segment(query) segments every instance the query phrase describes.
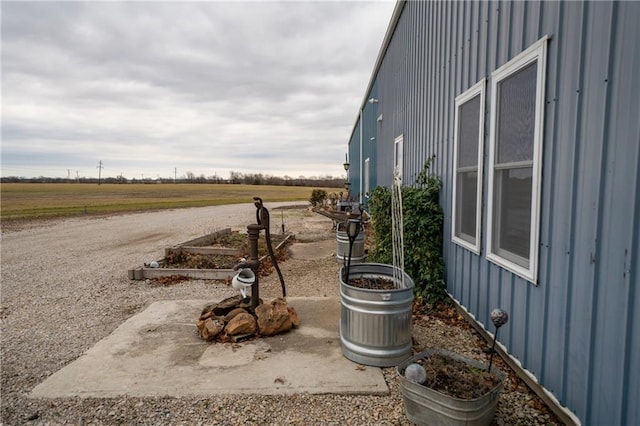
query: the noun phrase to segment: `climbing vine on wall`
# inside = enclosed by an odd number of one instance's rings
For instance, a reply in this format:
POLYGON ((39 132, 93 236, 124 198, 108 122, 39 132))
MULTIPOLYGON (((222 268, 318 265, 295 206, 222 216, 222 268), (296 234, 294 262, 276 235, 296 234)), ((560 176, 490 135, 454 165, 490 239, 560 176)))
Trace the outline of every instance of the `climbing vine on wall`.
MULTIPOLYGON (((443 212, 439 202, 439 194, 441 186, 440 178, 429 173, 429 169, 432 159, 428 159, 418 177, 414 187, 402 187, 403 213, 404 252, 405 271, 414 279, 416 295, 433 306, 446 298, 444 278, 444 263, 442 254, 443 234, 443 212)), ((368 253, 368 262, 392 264, 392 230, 391 207, 391 192, 389 188, 378 186, 373 192, 368 204, 372 220, 375 245, 368 253)))

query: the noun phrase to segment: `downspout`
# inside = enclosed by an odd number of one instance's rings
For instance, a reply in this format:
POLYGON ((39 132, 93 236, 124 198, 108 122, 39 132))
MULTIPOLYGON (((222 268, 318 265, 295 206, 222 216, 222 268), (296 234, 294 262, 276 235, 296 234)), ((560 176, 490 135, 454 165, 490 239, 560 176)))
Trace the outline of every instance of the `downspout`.
POLYGON ((363 118, 363 109, 361 108, 359 113, 360 117, 360 132, 359 167, 359 181, 360 185, 359 192, 359 204, 363 204, 363 200, 362 196, 363 192, 363 157, 362 159, 363 153, 363 125, 364 127, 363 118))

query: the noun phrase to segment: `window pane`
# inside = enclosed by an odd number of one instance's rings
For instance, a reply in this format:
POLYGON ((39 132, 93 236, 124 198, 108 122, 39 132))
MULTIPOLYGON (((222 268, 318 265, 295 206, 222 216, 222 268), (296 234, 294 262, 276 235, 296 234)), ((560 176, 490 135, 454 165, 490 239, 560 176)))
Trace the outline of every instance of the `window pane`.
POLYGON ((477 166, 478 159, 477 158, 478 149, 479 127, 480 99, 480 94, 479 94, 459 107, 459 116, 458 167, 477 166))
POLYGON ((493 251, 524 267, 528 267, 531 223, 532 167, 502 170, 496 170, 494 209, 494 227, 497 236, 493 242, 493 251), (508 256, 503 250, 517 256, 516 257, 508 256))
POLYGON ((478 175, 475 170, 474 172, 458 173, 456 182, 457 190, 456 206, 458 211, 456 213, 456 236, 465 240, 473 244, 476 242, 476 226, 477 192, 477 183, 478 175))
POLYGON ((533 159, 533 146, 535 115, 536 89, 537 61, 534 62, 498 83, 498 100, 497 157, 496 164, 524 161, 529 161, 533 159))

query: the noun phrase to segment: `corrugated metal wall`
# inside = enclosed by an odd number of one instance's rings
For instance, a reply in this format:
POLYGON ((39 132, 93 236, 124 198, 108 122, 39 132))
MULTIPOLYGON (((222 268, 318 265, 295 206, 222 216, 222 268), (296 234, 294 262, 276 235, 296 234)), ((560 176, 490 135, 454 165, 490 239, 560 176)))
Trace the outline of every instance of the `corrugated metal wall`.
MULTIPOLYGON (((404 7, 374 76, 377 86, 377 112, 384 117, 375 129, 365 122, 363 134, 377 129, 377 184, 390 186, 392 173, 394 137, 404 134, 404 182, 412 183, 428 157, 436 155, 433 171, 443 177, 442 204, 445 210, 445 253, 448 289, 481 323, 490 324, 489 311, 498 306, 510 312, 511 320, 500 332, 500 340, 541 383, 587 424, 640 424, 640 314, 639 266, 640 250, 640 2, 459 2, 408 2, 398 6, 404 7), (539 276, 538 287, 487 261, 483 252, 480 256, 451 243, 451 212, 454 98, 545 35, 549 35, 544 136, 539 276)), ((483 208, 483 230, 487 227, 486 204, 483 208)), ((486 139, 489 131, 489 116, 486 112, 486 139)), ((356 124, 350 145, 351 153, 357 128, 356 124)))
POLYGON ((349 145, 349 155, 350 167, 354 167, 354 169, 350 169, 351 193, 353 197, 359 200, 362 204, 366 206, 368 198, 365 193, 364 170, 364 164, 366 159, 370 159, 370 169, 369 180, 370 190, 373 190, 377 185, 377 169, 376 165, 377 159, 378 131, 381 122, 378 122, 378 102, 377 83, 373 81, 364 103, 354 125, 349 145), (361 134, 360 130, 361 120, 363 124, 361 134), (369 102, 370 98, 375 101, 369 102))
POLYGON ((349 142, 348 151, 348 160, 350 164, 350 168, 347 172, 349 181, 351 183, 350 192, 351 196, 355 197, 359 195, 359 191, 361 179, 360 174, 360 165, 362 162, 360 158, 360 114, 358 114, 358 118, 355 125, 349 142))

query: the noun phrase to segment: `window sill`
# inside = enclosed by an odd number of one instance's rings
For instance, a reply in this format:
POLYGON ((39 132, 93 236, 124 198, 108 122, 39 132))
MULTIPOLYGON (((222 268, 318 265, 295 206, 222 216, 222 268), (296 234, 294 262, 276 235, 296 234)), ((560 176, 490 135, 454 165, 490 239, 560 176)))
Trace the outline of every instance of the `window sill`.
POLYGON ((465 240, 455 236, 452 237, 452 242, 478 255, 480 255, 481 254, 479 245, 471 243, 465 240))
POLYGON ((489 261, 506 270, 513 273, 537 286, 536 271, 532 269, 525 268, 510 261, 500 256, 495 253, 487 253, 486 257, 489 261))

